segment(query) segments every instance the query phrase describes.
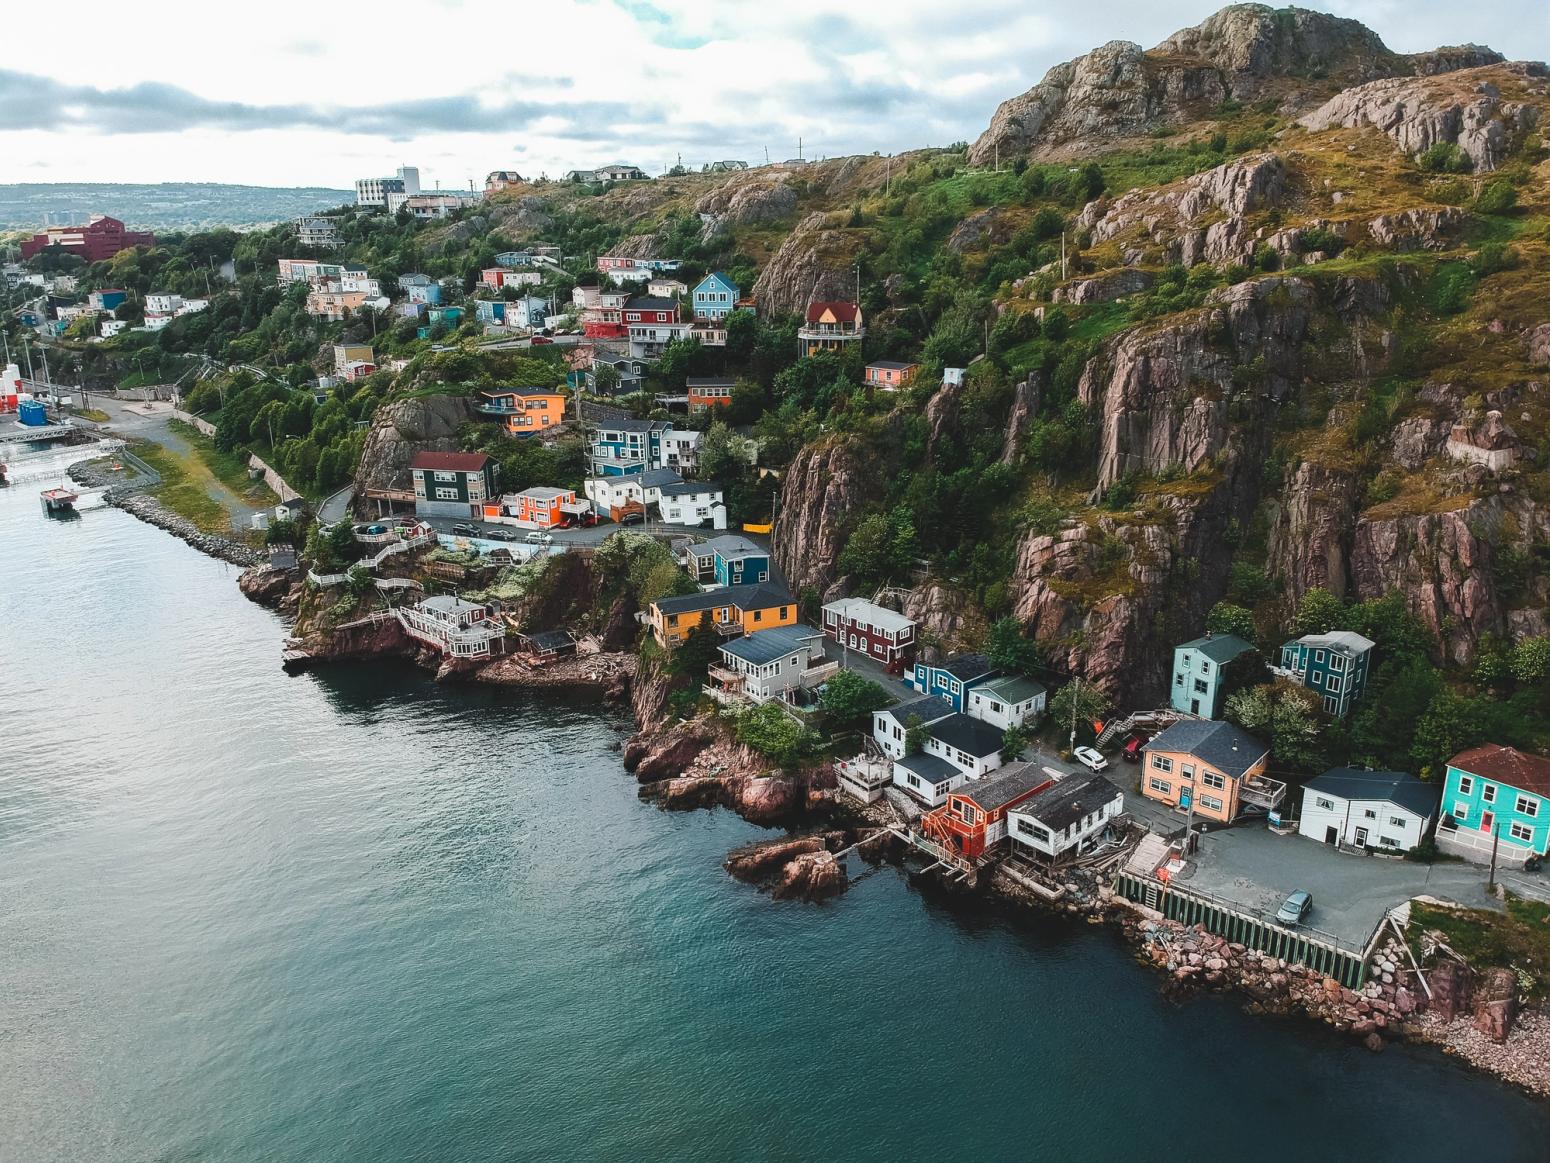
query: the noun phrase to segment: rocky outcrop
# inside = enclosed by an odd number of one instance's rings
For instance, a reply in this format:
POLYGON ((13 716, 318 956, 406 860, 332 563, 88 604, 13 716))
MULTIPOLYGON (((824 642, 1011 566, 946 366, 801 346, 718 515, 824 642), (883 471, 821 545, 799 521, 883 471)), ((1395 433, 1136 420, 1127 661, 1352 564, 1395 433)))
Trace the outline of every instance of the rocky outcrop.
POLYGON ((469 397, 437 395, 402 399, 390 402, 379 408, 365 437, 354 483, 356 503, 361 514, 369 511, 365 490, 377 488, 404 489, 410 487, 409 466, 415 455, 422 451, 455 451, 458 447, 456 435, 459 426, 475 418, 472 401, 469 397))
POLYGON ((626 770, 632 771, 641 783, 652 783, 680 776, 686 772, 715 739, 714 733, 696 719, 678 723, 664 730, 647 725, 627 742, 623 754, 623 762, 626 770))
POLYGON ((783 315, 803 313, 809 303, 816 300, 853 298, 854 282, 851 267, 856 243, 824 213, 813 213, 804 218, 786 238, 775 255, 760 273, 752 293, 761 314, 783 315))
POLYGON ((1550 322, 1535 327, 1527 334, 1526 339, 1529 359, 1536 365, 1550 367, 1550 322))
POLYGON ((1063 302, 1077 305, 1113 301, 1144 291, 1153 283, 1153 277, 1145 271, 1130 269, 1121 269, 1073 281, 1056 288, 1051 297, 1054 302, 1063 302))
POLYGON ((1279 85, 1277 92, 1288 100, 1410 70, 1410 64, 1385 48, 1377 36, 1357 22, 1299 9, 1276 10, 1260 5, 1235 5, 1219 11, 1198 26, 1178 32, 1148 53, 1135 44, 1117 40, 1051 69, 1034 89, 1003 103, 969 153, 972 165, 1025 153, 1044 158, 1076 156, 1110 143, 1210 116, 1225 99, 1258 99, 1278 78, 1300 78, 1301 85, 1279 85))
POLYGON ((1524 79, 1538 75, 1543 66, 1515 63, 1472 69, 1436 76, 1387 78, 1344 91, 1301 120, 1303 127, 1315 131, 1337 128, 1371 127, 1389 136, 1405 154, 1415 156, 1440 143, 1454 144, 1468 156, 1477 172, 1496 169, 1523 135, 1536 126, 1539 112, 1531 103, 1503 99, 1501 85, 1521 85, 1524 79))
POLYGON ((518 239, 537 236, 549 230, 553 224, 548 200, 533 194, 511 200, 487 201, 486 210, 492 219, 495 227, 504 233, 518 239))
POLYGON ((988 627, 976 603, 960 589, 950 583, 934 578, 926 581, 908 593, 903 604, 903 613, 917 623, 918 637, 927 653, 935 657, 948 655, 983 643, 988 627))
POLYGON ((1475 992, 1474 1027, 1495 1043, 1505 1043, 1512 1031, 1517 1015, 1517 1000, 1518 984, 1516 975, 1510 968, 1497 967, 1485 970, 1475 992))
POLYGON ((1486 46, 1467 44, 1459 46, 1446 46, 1424 52, 1409 55, 1408 60, 1416 76, 1431 76, 1502 63, 1505 58, 1499 53, 1486 46))
POLYGON ((958 254, 985 247, 1005 245, 1011 238, 1015 230, 1016 220, 1003 207, 990 207, 971 214, 956 226, 945 244, 947 249, 958 254))
POLYGON ((271 609, 278 608, 290 594, 300 575, 296 569, 279 569, 264 563, 247 568, 238 578, 238 589, 251 601, 271 609))
POLYGON ((784 221, 796 211, 797 194, 789 179, 789 174, 783 171, 751 170, 741 174, 702 196, 693 207, 703 223, 703 236, 707 241, 718 234, 738 227, 768 225, 784 221))
POLYGON ((1321 588, 1343 598, 1349 589, 1349 543, 1361 497, 1361 486, 1354 474, 1306 460, 1294 469, 1284 488, 1271 503, 1266 572, 1284 582, 1288 599, 1294 606, 1309 589, 1321 588))
POLYGON ((881 495, 882 486, 873 463, 862 451, 841 438, 805 446, 796 456, 783 477, 773 540, 778 566, 794 594, 810 587, 823 595, 839 576, 838 559, 850 534, 871 501, 881 495))
POLYGON ((845 872, 832 853, 825 850, 801 854, 784 867, 779 883, 772 888, 772 895, 777 899, 823 900, 841 894, 848 886, 845 872))
POLYGON ((731 852, 723 866, 734 878, 766 887, 776 899, 822 900, 837 895, 848 887, 845 871, 835 858, 829 846, 843 843, 843 834, 835 833, 827 835, 795 837, 757 842, 731 852))
POLYGON ((1396 251, 1445 249, 1454 245, 1467 220, 1466 214, 1457 207, 1414 208, 1394 213, 1377 216, 1368 223, 1368 230, 1373 242, 1387 249, 1396 251))
POLYGON ((1015 464, 1021 456, 1023 442, 1037 414, 1043 392, 1044 376, 1042 371, 1033 371, 1016 386, 1007 422, 1007 429, 1000 461, 1004 464, 1015 464))

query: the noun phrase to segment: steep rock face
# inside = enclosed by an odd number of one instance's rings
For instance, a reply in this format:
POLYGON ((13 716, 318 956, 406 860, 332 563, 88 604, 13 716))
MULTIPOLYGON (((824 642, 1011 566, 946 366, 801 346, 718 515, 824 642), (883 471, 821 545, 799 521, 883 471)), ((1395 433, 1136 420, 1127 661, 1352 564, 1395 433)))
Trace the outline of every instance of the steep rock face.
POLYGON ((1518 87, 1544 67, 1514 62, 1437 76, 1383 79, 1342 92, 1302 119, 1301 124, 1311 131, 1369 126, 1387 134, 1404 153, 1414 156, 1439 143, 1453 143, 1468 155, 1477 171, 1491 170, 1499 166, 1516 140, 1537 124, 1538 111, 1532 104, 1502 99, 1501 83, 1518 87))
POLYGON ((364 504, 364 491, 370 488, 409 488, 409 465, 419 451, 453 451, 457 449, 456 432, 459 426, 475 418, 471 399, 459 396, 430 396, 393 401, 378 409, 365 439, 355 481, 355 490, 359 503, 364 504))
POLYGON ((805 446, 797 455, 783 478, 773 541, 777 563, 793 593, 810 587, 822 594, 838 579, 838 557, 866 504, 881 492, 876 467, 843 440, 805 446))
POLYGON ((947 249, 958 254, 981 247, 1005 245, 1011 238, 1015 228, 1015 219, 1001 207, 990 207, 971 214, 956 226, 946 242, 947 249))
POLYGON ((1471 44, 1457 46, 1445 46, 1422 53, 1410 54, 1409 59, 1414 73, 1418 76, 1432 76, 1501 63, 1505 58, 1499 53, 1486 46, 1471 44))
MULTIPOLYGON (((980 166, 997 157, 1030 152, 1039 157, 1071 156, 1119 139, 1131 138, 1208 115, 1226 98, 1255 99, 1276 77, 1319 77, 1322 90, 1410 70, 1408 63, 1385 48, 1378 37, 1357 22, 1296 9, 1277 11, 1261 5, 1236 5, 1221 10, 1197 27, 1180 31, 1147 54, 1136 44, 1117 40, 1051 69, 1036 87, 1003 103, 971 150, 970 161, 980 166)), ((1318 91, 1312 83, 1292 89, 1293 98, 1303 90, 1318 91)))
POLYGON ((493 221, 504 233, 521 238, 539 235, 552 227, 553 223, 548 200, 537 195, 528 195, 518 199, 488 203, 488 211, 493 221))
POLYGON ((1020 458, 1023 441, 1037 413, 1043 393, 1044 377, 1042 371, 1035 371, 1016 386, 1007 422, 1007 429, 1000 461, 1004 464, 1013 464, 1020 458))
POLYGON ((1342 598, 1347 594, 1349 585, 1349 543, 1360 499, 1360 485, 1352 474, 1305 461, 1295 469, 1281 494, 1270 506, 1271 525, 1268 542, 1267 571, 1285 583, 1288 599, 1295 605, 1308 590, 1321 587, 1342 598))
POLYGON ((843 232, 829 226, 829 215, 815 212, 805 217, 786 238, 777 252, 758 277, 752 292, 761 314, 801 314, 811 301, 854 297, 854 286, 850 267, 854 244, 843 232))
POLYGON ((1368 223, 1368 230, 1373 242, 1391 250, 1445 249, 1453 244, 1467 221, 1467 215, 1460 209, 1453 207, 1437 208, 1418 208, 1377 216, 1368 223))
POLYGON ((1313 288, 1301 278, 1268 278, 1226 288, 1213 296, 1214 305, 1161 328, 1132 330, 1121 336, 1085 368, 1079 387, 1080 397, 1100 420, 1098 488, 1102 490, 1130 472, 1159 472, 1176 465, 1189 473, 1222 451, 1228 429, 1229 403, 1235 395, 1254 396, 1253 408, 1284 399, 1299 375, 1315 299, 1313 288), (1257 360, 1262 383, 1235 385, 1234 369, 1257 360))
POLYGON ((787 172, 748 171, 702 196, 694 207, 704 226, 703 235, 707 240, 721 232, 739 226, 762 225, 783 221, 797 209, 797 195, 787 172))
POLYGON ((1112 301, 1144 291, 1152 284, 1154 278, 1148 273, 1140 270, 1122 269, 1082 279, 1074 280, 1055 289, 1051 297, 1054 302, 1065 302, 1075 304, 1087 304, 1112 301))
POLYGON ((1526 337, 1529 359, 1534 363, 1541 366, 1550 366, 1550 323, 1539 325, 1531 330, 1526 337))
POLYGON ((904 602, 903 614, 917 622, 920 641, 926 645, 926 653, 934 657, 947 655, 982 644, 988 628, 974 601, 956 587, 937 579, 930 579, 909 592, 904 602))

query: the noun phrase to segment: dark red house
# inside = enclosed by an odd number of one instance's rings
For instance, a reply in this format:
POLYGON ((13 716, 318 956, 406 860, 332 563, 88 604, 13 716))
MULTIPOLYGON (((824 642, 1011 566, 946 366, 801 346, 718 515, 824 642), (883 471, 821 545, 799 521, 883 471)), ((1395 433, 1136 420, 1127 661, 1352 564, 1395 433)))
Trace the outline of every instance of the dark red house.
POLYGON ((676 300, 660 297, 638 296, 628 300, 623 309, 623 321, 626 326, 674 323, 678 318, 678 304, 676 300))
POLYGON ((29 259, 48 247, 56 245, 88 262, 106 261, 124 250, 140 246, 151 247, 155 245, 154 233, 130 231, 116 218, 94 214, 86 225, 50 227, 21 244, 21 253, 23 260, 29 259))
POLYGON ((863 653, 897 672, 914 657, 916 641, 915 624, 913 620, 861 598, 845 598, 824 605, 822 626, 825 635, 840 646, 863 653))
POLYGON ((1054 780, 1035 764, 1019 762, 978 780, 972 780, 951 791, 945 804, 926 814, 921 823, 922 833, 965 860, 973 862, 1008 837, 1007 817, 1009 810, 1053 785, 1054 780))

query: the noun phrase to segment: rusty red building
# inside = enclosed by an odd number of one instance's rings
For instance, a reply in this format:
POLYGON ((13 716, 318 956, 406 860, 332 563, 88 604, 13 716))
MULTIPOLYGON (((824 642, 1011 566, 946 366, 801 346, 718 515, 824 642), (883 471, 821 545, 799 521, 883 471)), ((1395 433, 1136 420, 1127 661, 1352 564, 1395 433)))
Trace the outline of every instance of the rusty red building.
POLYGON ((88 262, 106 261, 124 250, 140 246, 151 247, 155 245, 155 235, 150 232, 128 231, 122 221, 104 215, 93 215, 86 225, 49 227, 21 244, 21 253, 23 260, 29 259, 50 246, 58 246, 88 262))

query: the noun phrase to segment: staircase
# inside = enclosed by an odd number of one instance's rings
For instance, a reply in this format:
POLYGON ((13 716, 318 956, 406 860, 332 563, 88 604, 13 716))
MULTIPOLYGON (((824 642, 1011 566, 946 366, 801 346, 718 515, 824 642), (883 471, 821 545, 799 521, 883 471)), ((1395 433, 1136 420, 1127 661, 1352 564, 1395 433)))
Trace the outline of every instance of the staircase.
POLYGON ((1170 709, 1165 708, 1154 710, 1134 712, 1123 719, 1113 721, 1107 725, 1097 740, 1096 746, 1101 750, 1118 737, 1128 734, 1136 728, 1145 728, 1159 731, 1174 723, 1195 717, 1170 709))

